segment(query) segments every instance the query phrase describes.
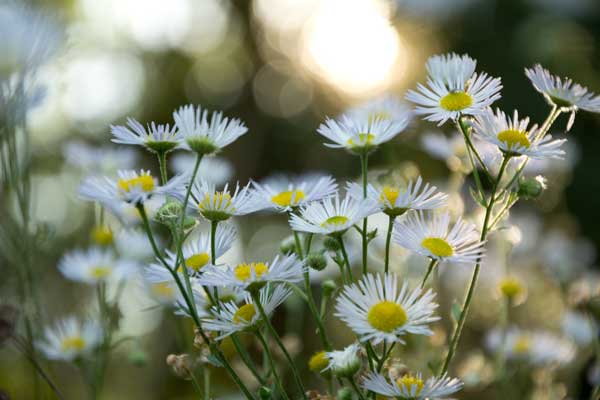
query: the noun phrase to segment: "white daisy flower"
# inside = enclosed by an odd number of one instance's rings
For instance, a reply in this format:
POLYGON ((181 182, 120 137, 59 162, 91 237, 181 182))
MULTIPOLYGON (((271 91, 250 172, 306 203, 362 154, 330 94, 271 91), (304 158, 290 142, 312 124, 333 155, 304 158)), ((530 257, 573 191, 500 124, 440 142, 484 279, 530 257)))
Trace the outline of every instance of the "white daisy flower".
MULTIPOLYGON (((414 183, 411 179, 406 186, 390 185, 384 185, 377 188, 369 183, 367 187, 367 197, 371 200, 379 205, 381 211, 391 216, 399 216, 409 210, 428 210, 437 208, 443 206, 446 202, 448 197, 445 193, 437 192, 437 187, 424 183, 420 175, 414 183)), ((353 196, 360 199, 363 197, 363 189, 362 185, 352 183, 348 185, 348 193, 353 196)))
POLYGON ((478 74, 474 73, 476 62, 466 55, 448 54, 449 55, 434 56, 429 59, 427 63, 428 76, 427 85, 417 84, 418 91, 409 90, 405 98, 417 105, 415 112, 421 115, 425 115, 425 120, 437 122, 441 125, 449 119, 456 120, 462 115, 477 115, 501 97, 499 93, 502 87, 500 78, 493 78, 484 73, 478 74))
POLYGON ((89 353, 97 347, 101 343, 103 335, 101 326, 96 321, 90 321, 80 322, 74 317, 68 317, 59 321, 52 326, 44 328, 44 334, 42 339, 36 342, 36 346, 48 359, 57 360, 72 361, 89 353))
POLYGON ((208 220, 213 221, 223 221, 228 219, 233 216, 245 215, 257 211, 256 205, 253 199, 253 193, 249 184, 241 188, 238 183, 232 194, 227 183, 221 191, 217 190, 215 185, 203 179, 194 183, 191 192, 192 198, 188 205, 191 210, 199 213, 208 220))
POLYGON ((248 290, 252 290, 257 287, 261 287, 268 282, 284 282, 295 283, 302 280, 305 269, 302 261, 293 254, 286 256, 276 256, 271 263, 263 262, 241 263, 235 266, 219 266, 213 265, 206 267, 199 279, 200 284, 208 286, 225 286, 238 287, 248 290))
POLYGON ((324 235, 344 232, 364 218, 378 211, 378 204, 369 199, 358 199, 348 194, 341 202, 338 192, 334 196, 323 199, 320 201, 311 203, 301 207, 298 215, 294 213, 291 217, 289 222, 293 230, 298 231, 320 234, 324 235))
POLYGON ((127 118, 127 126, 115 126, 111 125, 111 132, 113 136, 112 142, 116 143, 142 146, 151 151, 157 153, 163 153, 171 151, 177 148, 181 142, 181 135, 177 131, 175 126, 171 127, 167 124, 156 124, 152 122, 145 127, 136 120, 132 118, 127 118))
POLYGON ((555 105, 565 111, 569 111, 574 112, 580 109, 591 112, 600 113, 600 97, 579 84, 575 83, 570 78, 563 78, 553 75, 539 64, 530 69, 526 68, 525 73, 532 83, 535 89, 544 96, 547 102, 551 105, 555 105))
POLYGON ((149 171, 141 170, 139 172, 131 170, 122 170, 118 172, 118 180, 103 176, 89 176, 84 180, 79 189, 79 194, 82 199, 90 201, 96 201, 118 213, 121 209, 123 203, 128 203, 137 205, 145 202, 155 195, 167 195, 178 196, 183 190, 187 177, 183 175, 176 176, 169 180, 165 185, 159 186, 156 178, 152 176, 149 171))
POLYGON ((360 347, 359 343, 354 343, 339 351, 334 351, 326 352, 325 355, 328 361, 327 366, 324 371, 330 370, 335 376, 350 378, 354 376, 361 368, 360 347))
MULTIPOLYGON (((188 268, 189 274, 199 274, 204 267, 211 264, 211 241, 210 232, 204 232, 187 240, 182 248, 183 262, 188 268)), ((215 238, 215 260, 221 257, 231 248, 236 236, 236 231, 231 225, 219 224, 216 231, 215 238)), ((173 268, 176 262, 177 254, 167 251, 166 261, 173 268)), ((182 266, 178 266, 178 271, 181 271, 182 266)))
POLYGON ((484 250, 477 231, 474 225, 459 219, 450 230, 450 214, 446 212, 442 214, 432 214, 427 221, 422 211, 406 215, 394 225, 393 240, 403 247, 419 254, 441 262, 446 261, 456 263, 474 263, 482 254, 484 250))
POLYGON ((97 247, 93 247, 86 250, 74 250, 64 255, 60 261, 58 267, 61 273, 68 279, 93 285, 113 279, 122 279, 130 275, 135 272, 136 264, 128 260, 117 259, 114 253, 110 250, 97 247))
MULTIPOLYGON (((209 157, 203 157, 200 163, 198 171, 197 170, 196 180, 204 179, 209 182, 219 186, 223 185, 233 177, 234 173, 234 168, 231 162, 222 157, 214 156, 209 157)), ((176 174, 186 174, 193 170, 195 163, 196 157, 193 153, 183 152, 170 157, 170 164, 176 174)))
POLYGON ((463 384, 458 378, 450 378, 445 375, 438 377, 434 377, 424 380, 420 373, 415 375, 407 374, 394 381, 388 381, 382 374, 371 372, 365 378, 362 385, 365 389, 387 397, 415 400, 427 400, 444 399, 462 389, 463 384))
POLYGON ((225 118, 221 112, 213 112, 210 118, 206 109, 202 110, 200 106, 195 108, 191 105, 181 107, 172 114, 175 121, 177 129, 183 140, 183 147, 199 154, 206 155, 214 153, 228 145, 247 132, 247 128, 241 120, 225 118))
POLYGON ((344 148, 355 153, 360 154, 367 153, 373 150, 379 145, 384 143, 392 139, 405 129, 411 121, 411 113, 406 113, 403 118, 395 119, 384 119, 378 118, 374 119, 368 115, 342 115, 336 120, 329 118, 319 126, 317 132, 334 143, 325 143, 326 146, 334 148, 344 148))
POLYGON ((322 199, 335 193, 337 189, 337 184, 332 177, 318 174, 309 174, 304 176, 290 177, 283 175, 277 175, 270 177, 259 183, 253 182, 255 193, 254 200, 257 204, 257 208, 264 209, 270 208, 279 211, 290 211, 295 207, 302 206, 310 202, 322 199))
POLYGON ((508 359, 518 361, 523 361, 531 363, 535 365, 554 364, 568 364, 575 356, 576 348, 572 342, 548 332, 523 330, 513 326, 505 332, 499 329, 492 330, 486 337, 486 344, 487 348, 494 352, 502 351, 508 359))
POLYGON ((366 119, 371 122, 378 120, 387 120, 396 121, 402 123, 408 118, 409 122, 412 116, 412 111, 409 106, 397 97, 389 95, 387 95, 370 100, 364 103, 352 108, 345 112, 346 116, 362 119, 366 119))
POLYGON ((63 152, 65 158, 68 163, 87 172, 96 174, 99 173, 113 173, 120 169, 127 169, 131 168, 135 165, 137 158, 137 154, 130 148, 101 147, 93 146, 83 142, 74 141, 65 145, 63 152))
MULTIPOLYGON (((212 307, 211 311, 211 315, 203 319, 202 323, 202 327, 207 330, 221 332, 217 339, 219 340, 237 332, 252 329, 261 321, 261 315, 251 296, 247 292, 242 305, 238 305, 235 301, 225 302, 221 303, 220 307, 212 307)), ((277 286, 273 288, 266 286, 259 291, 259 300, 264 310, 266 315, 270 317, 274 310, 291 294, 290 290, 281 286, 277 286)))
POLYGON ((539 131, 536 125, 528 129, 529 122, 529 118, 519 119, 518 111, 514 111, 512 119, 499 109, 495 113, 489 108, 476 117, 472 123, 475 132, 481 139, 497 146, 504 153, 513 156, 519 156, 524 155, 533 159, 556 158, 560 158, 564 155, 564 151, 559 147, 567 140, 552 140, 552 135, 546 135, 542 138, 538 138, 539 131))
POLYGON ((368 274, 358 282, 345 287, 338 299, 336 305, 336 316, 343 320, 360 338, 362 342, 368 341, 377 344, 383 341, 404 343, 401 336, 408 334, 431 335, 432 332, 427 325, 440 319, 433 314, 438 305, 433 302, 435 295, 430 289, 424 292, 418 287, 410 291, 406 282, 399 288, 396 274, 380 275, 368 274))

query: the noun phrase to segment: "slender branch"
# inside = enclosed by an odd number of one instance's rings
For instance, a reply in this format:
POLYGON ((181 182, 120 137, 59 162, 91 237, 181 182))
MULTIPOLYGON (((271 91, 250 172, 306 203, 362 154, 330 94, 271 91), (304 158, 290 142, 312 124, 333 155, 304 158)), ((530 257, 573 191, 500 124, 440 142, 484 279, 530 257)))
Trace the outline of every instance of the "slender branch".
POLYGON ((424 288, 428 278, 433 270, 437 264, 439 260, 435 259, 432 258, 429 265, 426 273, 421 284, 421 288, 424 288))
POLYGON ((285 399, 290 399, 284 387, 277 371, 277 367, 271 352, 268 344, 263 336, 260 332, 260 330, 256 330, 255 334, 261 343, 266 355, 267 359, 269 362, 271 371, 275 379, 276 384, 281 394, 285 399))
POLYGON ((385 274, 387 274, 389 270, 389 258, 391 239, 393 228, 395 217, 390 215, 388 218, 388 225, 386 238, 385 249, 385 257, 384 270, 385 274))
MULTIPOLYGON (((367 264, 368 260, 368 243, 367 239, 368 231, 368 219, 366 216, 363 220, 362 237, 362 275, 366 274, 368 266, 367 264)), ((364 153, 361 157, 362 187, 363 185, 363 198, 367 198, 367 190, 368 158, 368 154, 364 153)))

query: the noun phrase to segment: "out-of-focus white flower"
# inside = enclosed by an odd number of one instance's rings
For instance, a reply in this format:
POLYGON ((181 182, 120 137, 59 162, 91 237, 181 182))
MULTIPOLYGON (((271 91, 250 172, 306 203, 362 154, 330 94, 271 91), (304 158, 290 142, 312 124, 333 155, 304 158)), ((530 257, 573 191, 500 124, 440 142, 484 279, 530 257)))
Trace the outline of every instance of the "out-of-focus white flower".
POLYGON ((386 95, 381 97, 373 99, 352 108, 346 111, 345 114, 349 116, 364 120, 367 120, 372 122, 376 120, 385 120, 396 121, 402 123, 408 118, 410 123, 410 119, 412 116, 412 112, 409 106, 400 99, 391 95, 386 95))
POLYGON ((486 337, 486 345, 492 352, 503 352, 508 359, 528 362, 536 365, 553 364, 568 364, 573 359, 576 349, 572 342, 566 339, 556 336, 549 332, 522 330, 516 327, 510 327, 506 332, 496 329, 491 331, 486 337))
POLYGON ((126 260, 116 258, 115 254, 111 250, 93 247, 87 250, 75 250, 64 255, 60 261, 58 267, 61 273, 68 279, 93 285, 113 279, 123 279, 135 272, 136 264, 126 260))
POLYGON ((59 321, 53 326, 45 327, 43 338, 36 342, 36 346, 48 359, 57 360, 72 361, 89 353, 101 343, 102 339, 102 328, 97 322, 93 321, 80 322, 74 316, 59 321))
POLYGON ((430 289, 424 292, 419 288, 415 288, 411 291, 405 281, 399 288, 397 275, 393 274, 378 276, 369 273, 357 283, 346 286, 336 302, 336 316, 343 320, 359 337, 361 341, 370 341, 375 344, 385 341, 389 343, 399 342, 404 343, 402 335, 409 334, 431 335, 432 332, 427 325, 439 319, 433 314, 438 305, 433 302, 435 295, 430 289))
POLYGON ((153 250, 146 233, 138 229, 122 229, 117 233, 115 242, 114 243, 118 253, 122 257, 128 259, 140 261, 146 261, 150 259, 154 256, 153 250))
MULTIPOLYGON (((233 165, 227 159, 216 156, 211 157, 203 157, 196 175, 196 181, 204 180, 217 186, 223 185, 231 179, 234 173, 233 165)), ((196 160, 196 156, 190 153, 184 152, 175 155, 170 158, 171 166, 176 174, 187 174, 191 175, 196 160)))
POLYGON ((88 173, 97 174, 109 174, 121 169, 129 169, 135 166, 137 159, 137 154, 131 149, 126 148, 104 147, 93 146, 83 142, 73 141, 65 145, 63 151, 66 161, 70 164, 88 173))
POLYGON ((586 346, 593 342, 598 335, 598 325, 593 318, 583 313, 572 310, 567 310, 563 316, 562 323, 562 327, 563 333, 577 344, 581 346, 586 346))
POLYGON ((555 278, 562 282, 566 282, 578 276, 583 270, 587 266, 593 262, 595 255, 595 251, 594 247, 588 240, 578 237, 573 238, 569 236, 562 231, 554 229, 545 234, 541 239, 541 243, 538 244, 537 249, 542 262, 542 266, 555 278))

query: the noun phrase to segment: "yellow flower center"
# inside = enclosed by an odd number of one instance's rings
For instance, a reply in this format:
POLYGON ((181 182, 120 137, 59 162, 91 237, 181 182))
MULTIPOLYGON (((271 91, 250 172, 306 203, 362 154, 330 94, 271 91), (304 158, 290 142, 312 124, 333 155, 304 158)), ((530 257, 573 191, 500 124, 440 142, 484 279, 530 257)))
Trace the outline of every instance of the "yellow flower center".
POLYGON ((256 310, 253 304, 249 303, 242 306, 238 308, 233 317, 233 322, 237 324, 251 322, 256 313, 256 310))
POLYGON ((433 237, 423 239, 421 245, 425 248, 431 252, 434 256, 441 257, 449 257, 453 255, 454 251, 451 245, 445 240, 441 238, 433 237))
POLYGON ((273 196, 271 199, 272 202, 282 207, 296 205, 305 198, 304 192, 300 190, 295 190, 293 191, 284 191, 278 194, 273 196))
POLYGON ((401 306, 394 302, 384 300, 376 304, 369 310, 367 318, 372 327, 378 330, 389 333, 405 324, 407 320, 407 315, 405 311, 401 306))
POLYGON ((260 277, 268 271, 268 266, 264 263, 244 263, 236 266, 235 271, 234 269, 234 274, 237 279, 241 281, 246 281, 252 277, 252 272, 253 270, 256 277, 260 277))
POLYGON ((153 190, 155 184, 154 179, 151 175, 147 174, 142 174, 142 175, 135 177, 127 179, 118 179, 117 186, 121 189, 126 192, 130 192, 133 188, 141 188, 145 192, 149 192, 153 190))
POLYGON ((80 351, 84 349, 86 344, 85 340, 82 337, 78 336, 73 336, 71 337, 67 337, 62 340, 61 346, 63 351, 80 351))
POLYGON ((208 253, 198 253, 200 254, 195 254, 189 257, 185 260, 185 263, 186 267, 193 269, 194 271, 198 271, 206 265, 210 261, 210 257, 208 253))
POLYGON ((397 380, 397 385, 402 388, 403 387, 410 392, 410 391, 415 385, 417 389, 415 394, 418 395, 422 390, 424 386, 424 381, 418 377, 407 374, 397 380))
POLYGON ((507 277, 502 279, 499 285, 500 290, 503 295, 510 298, 517 296, 523 292, 524 288, 521 282, 517 278, 513 277, 507 277))
POLYGON ((531 346, 531 339, 526 335, 522 335, 516 339, 513 345, 513 351, 518 354, 523 354, 528 352, 531 346))
POLYGON ((394 188, 389 186, 384 186, 381 191, 380 198, 380 200, 383 204, 388 205, 391 207, 395 207, 394 206, 399 194, 399 189, 394 188))
POLYGON ((89 272, 91 277, 95 279, 102 279, 107 277, 111 274, 112 270, 112 268, 107 266, 95 266, 91 268, 89 272))
POLYGON ((464 92, 452 92, 443 97, 440 101, 440 106, 444 109, 450 111, 460 111, 472 105, 473 101, 472 97, 468 93, 464 92))
POLYGON ((348 218, 344 216, 333 216, 329 218, 321 225, 324 227, 332 225, 336 225, 337 226, 342 225, 348 222, 348 218))
POLYGON ((93 228, 90 235, 93 242, 104 247, 113 243, 113 234, 110 228, 103 226, 98 226, 93 228))
POLYGON ((198 206, 200 210, 213 210, 215 209, 220 210, 229 208, 231 205, 231 197, 229 193, 219 192, 218 191, 212 194, 207 193, 204 198, 199 204, 198 206))
POLYGON ((174 297, 174 288, 167 282, 161 282, 157 283, 152 284, 152 292, 158 296, 165 298, 170 299, 174 297))
POLYGON ((355 142, 354 138, 350 138, 347 142, 348 145, 353 147, 358 146, 366 146, 371 145, 375 137, 373 134, 369 133, 359 133, 358 136, 358 143, 355 142))
POLYGON ((324 350, 319 352, 315 353, 310 359, 308 363, 309 369, 313 372, 319 373, 320 372, 324 370, 329 365, 329 361, 324 350))
POLYGON ((510 147, 517 145, 517 146, 522 147, 529 148, 531 144, 529 139, 525 131, 522 131, 511 129, 500 132, 497 135, 497 139, 505 144, 510 147))

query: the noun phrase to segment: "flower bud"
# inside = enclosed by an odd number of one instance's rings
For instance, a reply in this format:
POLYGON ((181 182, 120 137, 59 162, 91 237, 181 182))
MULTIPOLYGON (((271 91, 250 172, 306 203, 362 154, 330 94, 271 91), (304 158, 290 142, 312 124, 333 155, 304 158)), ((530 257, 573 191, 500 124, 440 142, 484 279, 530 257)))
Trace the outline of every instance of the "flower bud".
POLYGON ((321 283, 323 294, 324 297, 328 297, 332 295, 333 293, 337 288, 337 284, 332 280, 327 280, 321 283))
POLYGON ((327 352, 326 355, 329 361, 328 369, 330 369, 335 376, 342 378, 352 378, 360 369, 362 365, 359 353, 360 347, 359 345, 355 343, 345 348, 344 350, 327 352))
POLYGON ((315 373, 330 376, 330 371, 325 370, 329 365, 329 359, 328 359, 325 351, 319 351, 313 355, 310 359, 308 363, 309 370, 315 373))
POLYGON ((280 242, 280 252, 285 255, 287 255, 295 253, 296 249, 294 238, 291 236, 289 236, 280 242))
POLYGON ((522 178, 519 182, 517 194, 521 197, 527 199, 534 199, 540 196, 544 189, 546 189, 546 179, 539 175, 534 178, 522 178))
POLYGON ((340 249, 339 241, 335 238, 330 236, 328 236, 324 238, 323 245, 328 251, 335 252, 339 251, 340 249))
POLYGON ((170 200, 161 206, 155 215, 155 219, 159 222, 168 225, 175 222, 180 218, 182 210, 182 204, 178 201, 174 200, 170 200))
POLYGON ((313 269, 317 271, 321 271, 326 268, 327 264, 327 261, 326 256, 320 253, 310 253, 306 259, 306 265, 312 269, 313 269))
POLYGON ((353 398, 353 392, 350 388, 344 387, 340 389, 339 389, 337 393, 336 399, 339 400, 352 400, 353 398))
POLYGON ((188 354, 174 355, 176 354, 171 354, 167 356, 166 361, 167 365, 171 367, 172 371, 179 377, 185 379, 190 379, 190 373, 192 365, 192 361, 188 354))

